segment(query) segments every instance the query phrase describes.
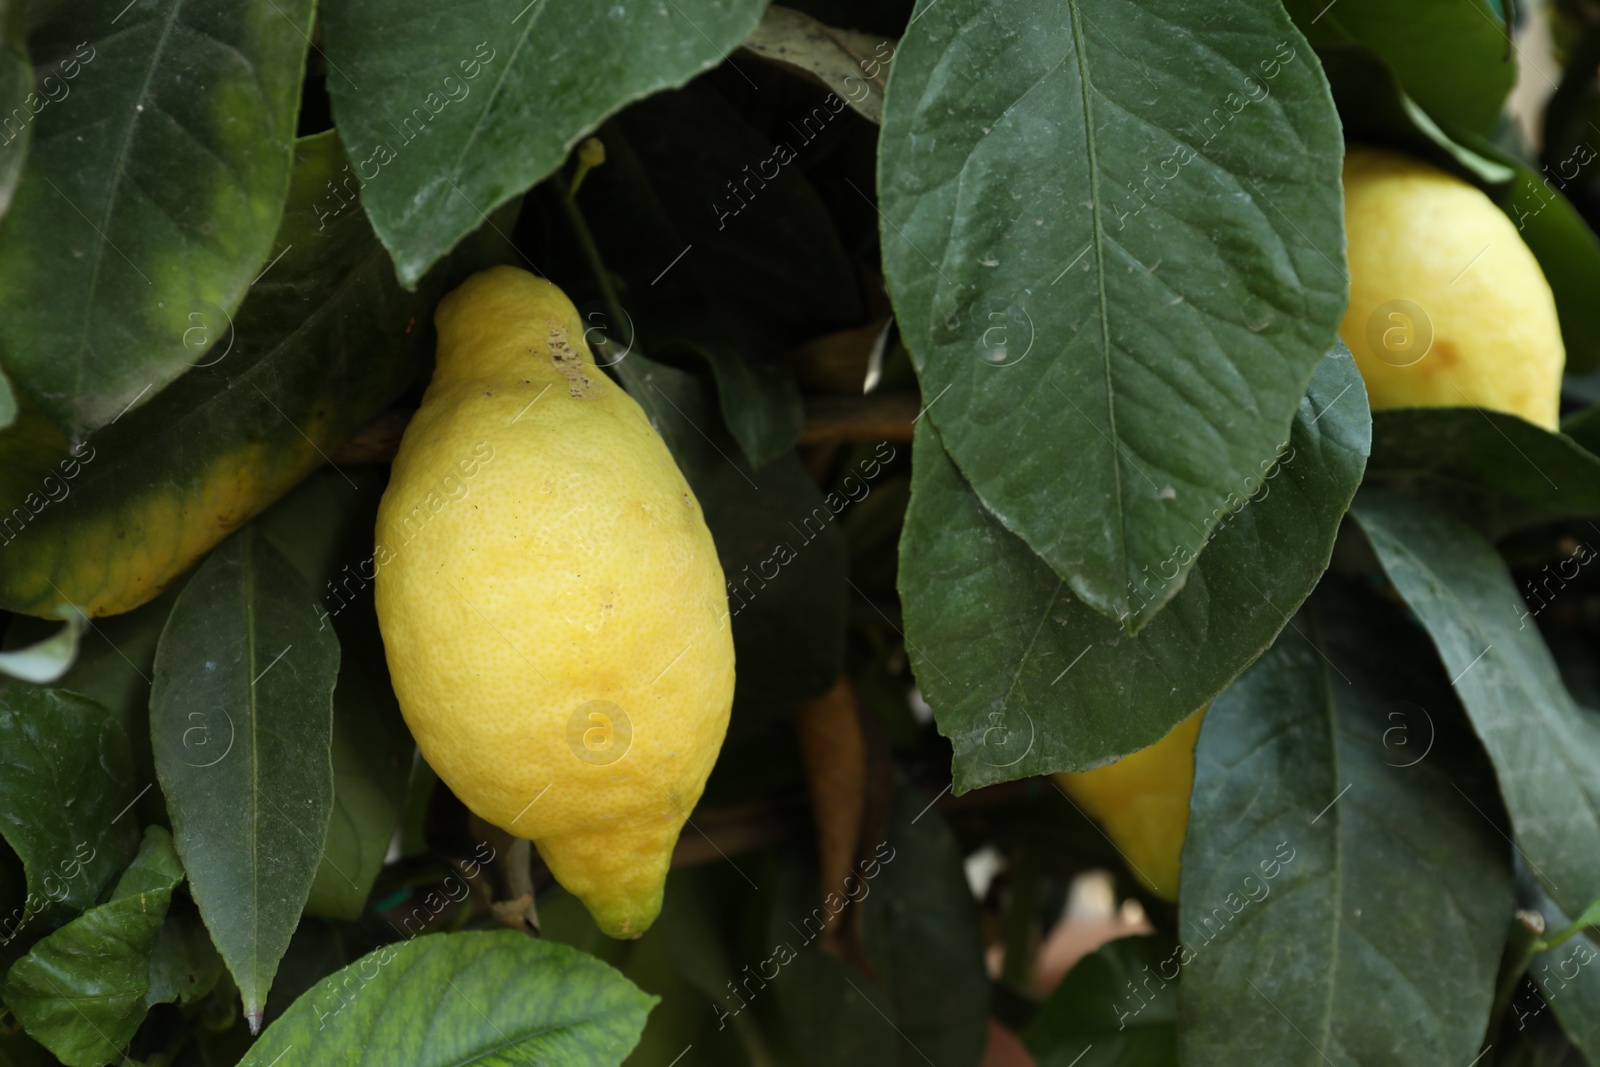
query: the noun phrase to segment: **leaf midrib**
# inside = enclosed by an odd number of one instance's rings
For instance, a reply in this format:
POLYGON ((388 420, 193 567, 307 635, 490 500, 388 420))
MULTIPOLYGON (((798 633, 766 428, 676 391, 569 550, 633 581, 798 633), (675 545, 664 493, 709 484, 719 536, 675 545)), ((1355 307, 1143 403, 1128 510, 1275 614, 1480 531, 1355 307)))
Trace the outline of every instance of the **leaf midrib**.
POLYGON ((1080 21, 1080 0, 1068 0, 1075 57, 1079 71, 1090 193, 1090 206, 1101 341, 1101 352, 1105 383, 1109 441, 1114 445, 1109 460, 1113 477, 1113 515, 1120 549, 1118 607, 1126 607, 1129 560, 1126 517, 1123 500, 1111 359, 1111 346, 1107 313, 1103 218, 1091 96, 1092 85, 1085 38, 1080 21))

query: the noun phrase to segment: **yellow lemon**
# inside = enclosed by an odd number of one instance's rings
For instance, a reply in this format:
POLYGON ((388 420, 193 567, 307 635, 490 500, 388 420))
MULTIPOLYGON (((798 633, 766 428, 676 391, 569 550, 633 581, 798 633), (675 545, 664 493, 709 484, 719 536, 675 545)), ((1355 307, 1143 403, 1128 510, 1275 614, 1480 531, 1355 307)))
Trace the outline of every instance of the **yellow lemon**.
POLYGON ((437 367, 419 410, 406 429, 378 515, 375 598, 393 683, 408 725, 430 765, 472 811, 514 835, 532 839, 558 881, 584 902, 602 929, 613 937, 638 937, 658 915, 672 849, 716 759, 728 722, 734 683, 734 657, 723 574, 701 507, 638 404, 594 366, 578 313, 558 288, 521 270, 498 267, 471 277, 439 305, 437 367))
POLYGON ((1557 430, 1560 386, 1565 356, 1553 295, 1536 260, 1510 219, 1478 189, 1428 164, 1392 152, 1352 146, 1343 168, 1351 299, 1339 331, 1363 374, 1372 407, 1475 406, 1509 412, 1552 431, 1557 430))
POLYGON ((1091 771, 1055 774, 1056 780, 1078 805, 1099 822, 1141 882, 1153 893, 1169 901, 1177 899, 1181 850, 1185 837, 1194 770, 1194 749, 1204 711, 1204 707, 1181 722, 1155 744, 1091 771))

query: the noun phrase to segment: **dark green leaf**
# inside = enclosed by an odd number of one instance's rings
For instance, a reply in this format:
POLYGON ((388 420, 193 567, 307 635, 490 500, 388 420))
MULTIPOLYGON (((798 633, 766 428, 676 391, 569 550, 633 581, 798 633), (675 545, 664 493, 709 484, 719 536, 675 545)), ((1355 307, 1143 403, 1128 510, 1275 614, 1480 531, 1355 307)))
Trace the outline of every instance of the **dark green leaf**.
MULTIPOLYGON (((36 93, 34 86, 34 73, 26 51, 24 7, 22 0, 0 0, 0 218, 8 212, 31 137, 33 107, 46 108, 49 97, 36 93)), ((47 70, 40 73, 53 79, 49 89, 56 94, 61 94, 61 73, 55 70, 47 70)), ((4 414, 4 403, 0 403, 0 428, 9 423, 10 417, 4 414)), ((8 398, 9 388, 0 375, 0 394, 8 398)))
POLYGON ((139 854, 119 882, 109 902, 93 908, 37 944, 7 974, 4 990, 5 1001, 31 1034, 70 1067, 96 1067, 117 1059, 145 1017, 152 954, 173 890, 184 877, 169 834, 163 827, 148 827, 139 854))
POLYGON ((802 169, 823 151, 810 142, 855 120, 821 105, 798 126, 779 126, 777 144, 755 130, 723 96, 704 81, 636 103, 599 131, 609 158, 586 178, 578 197, 606 267, 623 279, 620 298, 631 321, 613 328, 613 335, 639 336, 653 354, 676 342, 721 347, 755 363, 776 363, 790 348, 835 329, 859 324, 863 314, 854 271, 829 213, 802 169))
MULTIPOLYGON (((770 981, 803 1061, 812 1064, 976 1065, 982 1057, 988 1019, 988 986, 978 922, 955 838, 936 813, 924 810, 928 800, 903 789, 897 793, 883 842, 868 842, 843 895, 819 899, 815 869, 809 861, 790 864, 767 930, 780 975, 770 981), (822 951, 814 943, 829 913, 865 906, 864 947, 875 978, 822 951)), ((744 991, 760 996, 760 991, 741 976, 744 991)), ((767 972, 766 960, 742 973, 767 972)))
POLYGON ((1577 707, 1567 692, 1532 615, 1494 548, 1469 528, 1426 505, 1386 491, 1363 490, 1352 508, 1392 583, 1428 631, 1495 768, 1521 853, 1546 891, 1564 909, 1577 913, 1600 893, 1600 717, 1577 707))
POLYGON ((635 352, 616 366, 619 376, 663 436, 704 510, 727 582, 737 663, 733 729, 751 727, 828 690, 842 669, 846 597, 845 544, 834 521, 849 503, 843 496, 821 494, 792 451, 755 472, 738 457, 738 446, 721 426, 708 391, 692 375, 652 362, 635 352))
POLYGON ((125 812, 142 788, 134 782, 128 739, 116 718, 90 699, 68 692, 13 683, 0 687, 0 833, 20 858, 27 875, 27 896, 19 908, 0 919, 0 962, 12 955, 3 950, 19 939, 23 944, 59 925, 71 914, 89 908, 138 850, 137 818, 125 812))
POLYGON ((225 967, 197 910, 182 899, 173 902, 156 938, 149 963, 149 984, 145 1004, 172 1003, 187 1005, 197 1002, 210 992, 224 972, 225 967))
POLYGON ((569 1067, 614 1067, 635 1046, 654 998, 643 993, 607 965, 567 947, 535 940, 511 931, 432 935, 377 950, 324 980, 295 1002, 252 1048, 239 1067, 267 1067, 297 1047, 308 1065, 358 1062, 403 1063, 417 1067, 464 1067, 469 1064, 549 1063, 569 1067))
POLYGON ((60 91, 32 118, 28 164, 0 233, 0 358, 9 376, 73 437, 113 421, 193 366, 197 353, 187 342, 197 316, 216 322, 232 312, 275 249, 273 242, 289 181, 292 142, 313 0, 280 0, 268 5, 198 5, 179 0, 84 0, 61 8, 29 41, 43 94, 48 71, 60 91))
POLYGON ((190 322, 188 337, 199 365, 149 404, 88 439, 76 462, 36 413, 0 435, 0 535, 8 564, 0 574, 0 605, 48 616, 66 599, 97 615, 129 610, 151 598, 226 535, 292 487, 394 398, 414 376, 431 342, 425 299, 400 292, 385 254, 358 210, 318 221, 320 206, 344 162, 332 133, 297 141, 293 188, 276 243, 284 255, 261 274, 231 323, 213 308, 190 322))
POLYGON ((1347 292, 1342 257, 1339 121, 1314 56, 1277 3, 1241 0, 1156 10, 1130 0, 1038 0, 995 6, 982 0, 924 0, 899 47, 886 104, 879 165, 885 272, 933 421, 952 459, 996 517, 1049 563, 1081 601, 1138 629, 1181 589, 1188 563, 1147 602, 1137 587, 1179 544, 1208 536, 1229 496, 1281 447, 1318 359, 1333 341, 1347 292))
POLYGON ((405 799, 408 774, 415 748, 390 686, 372 598, 373 538, 377 508, 386 479, 381 470, 363 469, 340 473, 326 469, 313 475, 257 520, 257 527, 320 593, 319 624, 333 627, 341 644, 340 673, 334 693, 333 735, 334 803, 318 872, 306 908, 312 914, 352 919, 360 916, 386 854, 405 799))
POLYGON ((1380 55, 1396 72, 1406 91, 1436 120, 1484 133, 1492 132, 1517 75, 1506 22, 1483 0, 1415 0, 1399 6, 1378 0, 1287 0, 1285 5, 1307 37, 1316 45, 1359 44, 1380 55))
POLYGON ((1569 437, 1552 433, 1513 415, 1481 409, 1450 407, 1375 411, 1368 481, 1438 504, 1495 539, 1513 530, 1567 516, 1600 515, 1600 460, 1569 437))
POLYGON ((1174 960, 1177 943, 1170 935, 1124 937, 1108 944, 1076 963, 1042 1008, 1036 1021, 1020 1035, 1040 1067, 1177 1067, 1177 967, 1174 960))
POLYGON ((158 646, 151 702, 151 731, 157 771, 167 799, 178 849, 190 878, 191 892, 242 993, 247 1014, 258 1020, 278 963, 299 918, 317 870, 332 805, 331 700, 339 664, 339 646, 331 630, 319 626, 316 598, 292 567, 249 526, 214 551, 178 597, 158 646))
POLYGON ((1492 816, 1493 781, 1422 635, 1381 603, 1323 588, 1258 664, 1210 706, 1197 743, 1194 789, 1182 862, 1179 928, 1183 942, 1170 965, 1182 968, 1180 1036, 1183 1063, 1199 1067, 1256 1062, 1263 1049, 1273 1049, 1272 1063, 1285 1065, 1468 1064, 1480 1051, 1513 899, 1508 846, 1492 816))
POLYGON ((700 349, 714 373, 722 417, 751 467, 758 470, 793 447, 804 428, 805 417, 798 386, 791 368, 781 361, 759 361, 745 358, 725 346, 711 344, 700 349))
POLYGON ((759 21, 762 0, 675 0, 668 8, 635 0, 616 0, 602 8, 562 4, 478 0, 441 6, 426 0, 332 0, 323 9, 324 41, 329 59, 328 83, 339 130, 362 184, 362 203, 408 288, 492 210, 552 172, 582 135, 626 103, 686 80, 720 62, 759 21))
POLYGON ((956 792, 1047 771, 1084 769, 1151 744, 1221 690, 1265 649, 1316 583, 1327 563, 1340 520, 1361 477, 1371 424, 1354 360, 1343 350, 1324 361, 1302 404, 1283 460, 1241 480, 1228 516, 1207 545, 1194 532, 1173 542, 1144 583, 1153 600, 1195 555, 1203 560, 1173 602, 1136 637, 1076 599, 1054 572, 990 514, 939 446, 939 435, 921 422, 914 453, 912 500, 901 542, 900 586, 906 609, 907 644, 922 691, 955 748, 954 771, 956 792))

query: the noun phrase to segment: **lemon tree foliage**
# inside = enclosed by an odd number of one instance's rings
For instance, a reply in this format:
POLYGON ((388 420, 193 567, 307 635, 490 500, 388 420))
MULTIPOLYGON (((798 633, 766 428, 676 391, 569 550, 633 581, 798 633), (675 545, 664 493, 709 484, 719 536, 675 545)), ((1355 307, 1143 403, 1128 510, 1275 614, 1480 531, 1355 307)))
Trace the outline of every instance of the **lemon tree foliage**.
POLYGON ((911 501, 903 533, 901 574, 908 646, 920 682, 955 749, 955 781, 958 791, 1048 770, 1082 770, 1154 742, 1220 691, 1268 646, 1323 573, 1345 508, 1361 477, 1369 442, 1370 417, 1354 361, 1338 348, 1325 357, 1302 402, 1286 449, 1241 481, 1209 543, 1192 533, 1176 541, 1142 583, 1156 597, 1194 564, 1182 589, 1151 623, 1134 636, 1078 599, 1060 576, 999 522, 941 447, 942 436, 925 421, 919 425, 911 501))
POLYGON ((1305 41, 1276 4, 1253 0, 1168 11, 1120 0, 996 7, 966 0, 931 4, 902 43, 886 107, 880 168, 886 273, 935 424, 950 456, 991 512, 1061 575, 1076 598, 1136 632, 1183 588, 1192 559, 1152 594, 1140 582, 1184 540, 1208 535, 1225 500, 1281 447, 1312 370, 1333 339, 1346 288, 1339 241, 1338 122, 1322 76, 1305 41), (974 88, 953 70, 986 72, 974 88))
POLYGON ((172 893, 184 876, 169 833, 160 826, 147 827, 141 849, 119 880, 108 902, 93 907, 44 939, 10 969, 2 992, 8 1005, 38 1039, 70 1067, 94 1067, 117 1058, 142 1022, 155 966, 154 955, 172 893))
POLYGON ((312 0, 235 7, 184 0, 97 1, 55 8, 27 37, 36 82, 25 98, 6 97, 6 137, 26 132, 28 161, 0 230, 0 364, 74 441, 146 401, 191 367, 198 354, 188 342, 195 315, 215 321, 233 313, 260 267, 278 251, 273 242, 288 185, 296 111, 312 0))
POLYGON ((332 804, 333 779, 330 761, 331 700, 340 657, 334 633, 318 625, 314 594, 252 526, 211 554, 175 602, 161 636, 154 667, 150 725, 156 770, 168 799, 176 845, 202 915, 244 998, 245 1011, 258 1021, 276 970, 315 879, 332 804))
POLYGON ((11 683, 0 690, 0 835, 21 864, 26 880, 5 903, 9 911, 0 930, 0 959, 5 959, 93 903, 133 856, 139 839, 134 818, 116 818, 137 794, 128 739, 113 715, 93 700, 62 690, 11 683))
POLYGON ((1400 497, 1374 490, 1359 496, 1354 512, 1392 582, 1427 629, 1490 758, 1497 764, 1501 791, 1523 855, 1541 886, 1564 908, 1576 914, 1600 893, 1600 720, 1572 700, 1538 631, 1526 625, 1537 609, 1533 603, 1523 607, 1507 570, 1488 544, 1460 524, 1400 497))
POLYGON ((581 136, 623 104, 680 83, 722 61, 756 24, 762 5, 754 0, 616 0, 601 7, 546 1, 485 0, 444 6, 420 1, 336 0, 324 8, 329 84, 341 136, 353 163, 350 180, 407 288, 496 208, 554 170, 581 136))
POLYGON ((309 1063, 406 1062, 425 1067, 465 1067, 470 1064, 544 1063, 594 1067, 619 1063, 633 1047, 654 1000, 607 965, 565 946, 537 942, 508 931, 416 939, 376 950, 331 975, 302 995, 241 1062, 242 1067, 265 1067, 296 1051, 309 1063))
POLYGON ((1448 678, 1403 617, 1383 605, 1324 586, 1273 648, 1207 712, 1198 741, 1189 841, 1184 845, 1178 948, 1157 968, 1161 981, 1178 980, 1183 1058, 1187 1064, 1231 1064, 1263 1047, 1276 1047, 1278 1064, 1402 1063, 1410 1056, 1469 1061, 1481 1048, 1512 901, 1509 857, 1492 782, 1467 723, 1450 701, 1448 678))
POLYGON ((572 1064, 645 1067, 897 1064, 978 1067, 1027 1054, 1046 1067, 1374 1064, 1577 1067, 1600 1059, 1600 279, 1600 0, 1220 0, 866 0, 467 0, 273 0, 0 0, 0 1065, 572 1064), (1140 769, 1193 765, 1193 787, 1140 769), (1085 783, 1116 783, 1112 813, 1085 783))

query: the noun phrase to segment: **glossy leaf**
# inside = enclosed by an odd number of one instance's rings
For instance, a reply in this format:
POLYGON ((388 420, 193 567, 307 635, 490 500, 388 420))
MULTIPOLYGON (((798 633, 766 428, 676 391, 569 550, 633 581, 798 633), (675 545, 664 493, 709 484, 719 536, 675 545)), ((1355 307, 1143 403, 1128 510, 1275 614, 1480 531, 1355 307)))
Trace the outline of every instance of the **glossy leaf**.
POLYGON ((297 1048, 317 1063, 402 1062, 420 1067, 464 1067, 469 1064, 549 1063, 572 1067, 614 1067, 634 1048, 654 1000, 605 964, 567 947, 533 939, 511 931, 431 935, 376 950, 330 976, 301 996, 252 1048, 239 1067, 266 1067, 297 1048))
POLYGON ((280 0, 268 5, 199 5, 182 0, 85 0, 58 10, 28 39, 46 104, 32 119, 28 164, 0 233, 0 360, 9 376, 75 439, 154 396, 193 365, 197 353, 186 343, 196 315, 216 321, 232 313, 273 249, 289 179, 295 123, 313 0, 280 0), (51 96, 46 77, 56 78, 60 96, 51 96))
POLYGON ((329 469, 315 473, 255 522, 260 531, 319 593, 318 625, 333 628, 341 644, 340 672, 334 694, 333 760, 335 797, 317 876, 306 905, 309 914, 358 919, 385 858, 404 803, 407 779, 415 749, 390 686, 372 597, 373 539, 377 507, 386 479, 382 471, 368 468, 339 472, 329 469))
POLYGON ((197 367, 147 405, 88 438, 75 459, 37 411, 0 435, 0 533, 7 564, 0 572, 0 606, 50 617, 65 600, 94 616, 126 611, 147 601, 194 564, 209 548, 287 491, 395 397, 414 378, 431 340, 426 294, 406 296, 396 285, 384 251, 354 206, 330 218, 324 205, 344 163, 332 133, 299 140, 291 197, 275 244, 283 256, 263 271, 231 322, 213 308, 190 320, 187 335, 197 367))
MULTIPOLYGON (((34 93, 34 74, 26 49, 26 29, 22 0, 0 0, 0 219, 8 212, 31 137, 33 108, 40 106, 40 97, 35 94, 30 106, 29 96, 34 93)), ((40 75, 55 74, 55 83, 50 87, 59 94, 60 76, 53 71, 42 71, 40 75)), ((0 428, 10 422, 0 409, 0 428)), ((7 386, 0 380, 0 395, 8 392, 7 386)))
POLYGON ((332 694, 339 665, 339 646, 331 631, 318 626, 315 595, 277 552, 249 527, 215 550, 177 599, 158 646, 151 700, 151 732, 157 770, 172 818, 174 837, 190 879, 192 895, 243 996, 246 1013, 258 1020, 280 959, 297 924, 317 870, 332 804, 333 784, 331 760, 332 694))
POLYGON ((337 126, 362 184, 362 204, 392 256, 399 279, 408 287, 497 207, 551 173, 583 135, 626 103, 685 81, 724 60, 757 23, 764 5, 760 0, 678 0, 666 7, 640 0, 617 0, 601 9, 571 4, 478 0, 441 6, 424 0, 333 0, 323 7, 324 42, 330 65, 328 80, 337 126))
POLYGON ((1020 1035, 1039 1067, 1177 1067, 1177 981, 1180 971, 1174 960, 1178 942, 1169 935, 1125 937, 1109 942, 1077 962, 1042 1007, 1036 1020, 1020 1035))
POLYGON ((788 1030, 797 1036, 797 1052, 806 1064, 977 1064, 982 1057, 987 1025, 987 978, 983 968, 981 937, 955 839, 936 813, 918 813, 928 800, 902 790, 896 796, 881 842, 866 841, 845 892, 818 899, 816 871, 811 862, 790 863, 766 930, 773 954, 742 973, 736 987, 759 997, 760 986, 748 983, 747 974, 765 973, 773 963, 782 968, 771 983, 788 1030), (828 913, 866 907, 862 923, 866 956, 874 972, 873 978, 816 946, 817 938, 828 913))
POLYGON ((1032 1, 996 6, 977 0, 924 0, 898 48, 886 104, 879 165, 884 265, 902 332, 944 447, 990 511, 1051 565, 1081 602, 1138 630, 1181 590, 1188 563, 1147 602, 1137 585, 1181 543, 1208 536, 1229 496, 1281 447, 1317 361, 1332 342, 1347 296, 1342 256, 1339 122, 1314 56, 1277 3, 1247 0, 1156 10, 1129 0, 1032 1))
POLYGON ((664 438, 699 500, 714 538, 726 580, 737 663, 733 731, 751 727, 828 690, 839 676, 843 655, 846 598, 845 545, 835 521, 848 502, 835 494, 823 497, 792 451, 754 472, 738 453, 738 446, 718 423, 716 410, 706 388, 691 375, 632 354, 616 366, 620 378, 664 438))
POLYGON ((1516 78, 1515 49, 1508 46, 1509 31, 1502 16, 1492 8, 1492 0, 1415 0, 1400 7, 1377 0, 1339 0, 1336 5, 1323 0, 1289 0, 1285 5, 1302 31, 1316 46, 1359 44, 1378 54, 1396 71, 1404 88, 1435 120, 1484 133, 1492 132, 1516 78))
POLYGON ((1151 744, 1222 689, 1266 648, 1315 585, 1327 564, 1341 517, 1362 475, 1371 424, 1354 360, 1342 353, 1324 360, 1302 405, 1284 457, 1241 483, 1230 515, 1207 544, 1194 531, 1173 543, 1143 581, 1153 601, 1195 556, 1202 560, 1169 606, 1136 637, 1074 597, 1057 575, 991 514, 940 448, 940 435, 921 421, 914 452, 912 498, 900 547, 900 578, 908 649, 919 684, 944 734, 954 742, 955 791, 1054 770, 1082 770, 1151 744))
POLYGON ((184 876, 169 833, 160 826, 148 827, 139 854, 120 880, 109 901, 90 910, 39 943, 8 972, 4 988, 5 1002, 33 1037, 45 1045, 68 1067, 95 1067, 117 1060, 145 1017, 152 954, 175 887, 184 876))
POLYGON ((1370 482, 1435 503, 1492 537, 1561 517, 1600 514, 1600 459, 1570 437, 1554 434, 1511 414, 1470 408, 1417 408, 1374 412, 1370 482))
POLYGON ((1501 558, 1487 541, 1467 527, 1430 507, 1389 492, 1368 490, 1358 496, 1353 511, 1394 586, 1425 626, 1493 763, 1520 850, 1542 887, 1564 909, 1577 913, 1600 894, 1600 715, 1579 708, 1568 694, 1534 619, 1536 605, 1524 602, 1501 558))
POLYGON ((1195 781, 1183 854, 1178 926, 1182 944, 1165 967, 1180 970, 1180 1043, 1182 1062, 1199 1067, 1254 1062, 1267 1047, 1284 1067, 1469 1062, 1480 1053, 1513 900, 1508 845, 1497 822, 1492 777, 1425 641, 1406 621, 1377 602, 1324 588, 1254 667, 1210 706, 1197 743, 1195 781))
POLYGON ((0 834, 21 859, 27 878, 27 898, 0 922, 0 959, 9 958, 12 944, 23 945, 62 923, 71 914, 90 907, 133 856, 140 842, 136 818, 125 811, 142 788, 134 782, 128 740, 119 722, 100 705, 78 694, 13 683, 0 687, 0 834))

